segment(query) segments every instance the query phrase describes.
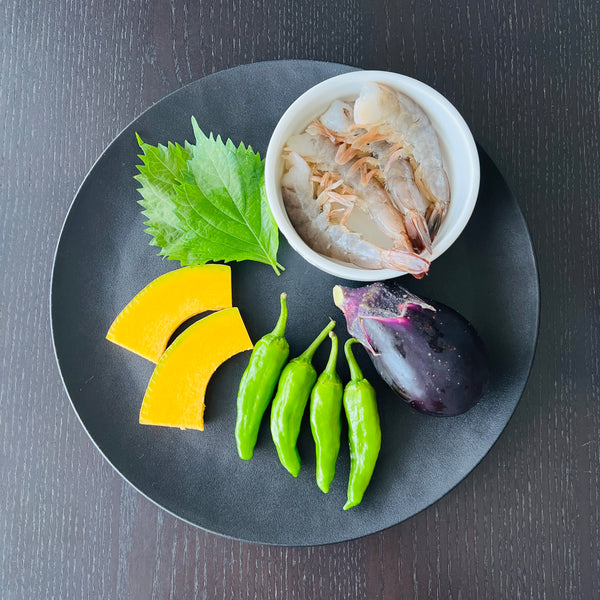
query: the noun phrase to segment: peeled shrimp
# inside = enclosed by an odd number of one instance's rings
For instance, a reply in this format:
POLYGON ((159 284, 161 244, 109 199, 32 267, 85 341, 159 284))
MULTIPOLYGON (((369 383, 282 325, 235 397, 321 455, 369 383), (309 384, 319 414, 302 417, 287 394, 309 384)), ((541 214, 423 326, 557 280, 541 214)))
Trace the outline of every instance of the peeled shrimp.
POLYGON ((331 202, 327 200, 322 207, 314 197, 312 167, 298 154, 290 150, 286 157, 289 166, 282 178, 282 192, 286 210, 295 229, 306 243, 316 251, 328 256, 351 263, 363 268, 376 269, 386 268, 411 273, 417 277, 421 277, 428 271, 429 262, 414 253, 398 249, 384 249, 369 242, 360 234, 349 230, 346 226, 332 221, 331 214, 331 202))
POLYGON ((356 124, 368 129, 376 128, 377 132, 386 134, 388 142, 392 144, 400 143, 404 145, 410 156, 415 182, 422 194, 430 203, 427 215, 428 228, 433 239, 448 208, 450 200, 450 191, 448 179, 444 168, 438 138, 427 116, 417 104, 405 95, 382 84, 369 82, 363 85, 359 96, 354 104, 354 120, 356 124))

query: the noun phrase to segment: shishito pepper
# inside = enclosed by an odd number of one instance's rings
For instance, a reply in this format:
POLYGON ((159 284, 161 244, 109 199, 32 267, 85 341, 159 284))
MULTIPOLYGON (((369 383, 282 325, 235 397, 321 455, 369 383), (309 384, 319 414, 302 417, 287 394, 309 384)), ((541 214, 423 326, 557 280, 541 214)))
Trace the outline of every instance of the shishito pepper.
POLYGON ((371 384, 365 379, 351 350, 351 345, 359 341, 351 337, 345 344, 344 349, 350 372, 351 380, 344 388, 343 403, 348 425, 351 466, 347 494, 347 501, 344 506, 344 510, 354 507, 360 503, 369 484, 375 467, 381 446, 381 431, 375 391, 371 384))
POLYGON ((255 345, 247 367, 242 377, 237 398, 237 417, 235 431, 235 436, 238 453, 243 460, 248 460, 252 458, 263 416, 272 398, 282 370, 289 356, 289 345, 284 336, 287 319, 287 295, 283 292, 280 297, 281 307, 279 318, 273 331, 262 337, 255 345))
POLYGON ((296 478, 299 473, 301 464, 299 455, 296 445, 304 412, 312 389, 317 379, 317 373, 312 364, 312 359, 317 349, 336 324, 332 320, 321 332, 309 347, 299 356, 288 363, 284 368, 278 383, 277 392, 272 404, 271 413, 271 431, 281 464, 296 478))
POLYGON ((331 346, 330 355, 325 369, 318 378, 311 392, 310 411, 310 422, 316 450, 316 478, 318 486, 324 493, 328 493, 330 485, 335 475, 336 462, 339 454, 342 424, 341 417, 343 391, 344 387, 336 369, 338 350, 338 339, 334 332, 330 332, 331 346))

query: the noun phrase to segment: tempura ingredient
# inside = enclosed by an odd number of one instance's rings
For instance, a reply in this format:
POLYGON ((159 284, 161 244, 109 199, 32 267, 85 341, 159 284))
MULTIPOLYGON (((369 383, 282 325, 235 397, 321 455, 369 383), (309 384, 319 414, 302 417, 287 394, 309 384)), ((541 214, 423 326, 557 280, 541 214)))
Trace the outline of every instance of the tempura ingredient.
POLYGON ((477 333, 464 317, 452 309, 440 303, 415 296, 392 280, 354 289, 335 285, 333 292, 334 300, 346 317, 348 330, 367 350, 376 369, 387 384, 417 411, 433 415, 452 416, 463 413, 475 405, 483 396, 489 376, 483 343, 477 333))

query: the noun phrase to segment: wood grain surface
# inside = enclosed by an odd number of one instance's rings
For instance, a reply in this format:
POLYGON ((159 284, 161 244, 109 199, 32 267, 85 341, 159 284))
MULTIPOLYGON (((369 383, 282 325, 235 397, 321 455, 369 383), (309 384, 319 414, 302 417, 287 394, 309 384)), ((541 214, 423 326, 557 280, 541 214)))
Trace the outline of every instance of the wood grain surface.
POLYGON ((446 599, 600 598, 600 366, 599 362, 600 116, 600 12, 597 0, 565 2, 388 1, 208 0, 21 1, 0 1, 0 324, 0 599, 214 598, 367 599, 427 598, 446 599), (505 432, 474 473, 435 505, 398 526, 360 540, 323 547, 285 548, 251 545, 205 533, 165 513, 136 492, 103 459, 79 423, 63 389, 52 349, 48 301, 53 252, 71 199, 98 154, 129 121, 166 94, 206 74, 243 63, 284 58, 318 59, 401 72, 432 85, 457 105, 479 141, 505 175, 528 220, 537 255, 542 295, 540 338, 535 362, 524 396, 505 432))

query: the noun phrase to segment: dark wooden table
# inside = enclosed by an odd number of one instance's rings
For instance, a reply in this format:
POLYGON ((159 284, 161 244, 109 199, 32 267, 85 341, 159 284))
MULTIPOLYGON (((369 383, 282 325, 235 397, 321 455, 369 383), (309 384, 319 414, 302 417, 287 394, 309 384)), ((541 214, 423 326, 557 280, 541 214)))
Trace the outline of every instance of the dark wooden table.
POLYGON ((598 1, 518 3, 436 2, 255 0, 104 2, 98 0, 42 2, 7 0, 0 4, 0 194, 1 203, 0 514, 0 599, 232 598, 369 598, 503 598, 591 599, 600 597, 600 366, 599 362, 600 226, 600 105, 600 14, 598 1), (73 194, 100 152, 129 121, 166 94, 206 74, 243 63, 284 58, 318 59, 401 72, 432 85, 457 105, 479 141, 505 175, 528 221, 538 260, 542 298, 539 346, 528 385, 510 424, 482 463, 457 487, 429 509, 392 528, 360 540, 323 547, 283 548, 240 543, 198 530, 163 512, 135 491, 105 462, 79 423, 63 389, 52 350, 48 300, 53 251, 73 194))

